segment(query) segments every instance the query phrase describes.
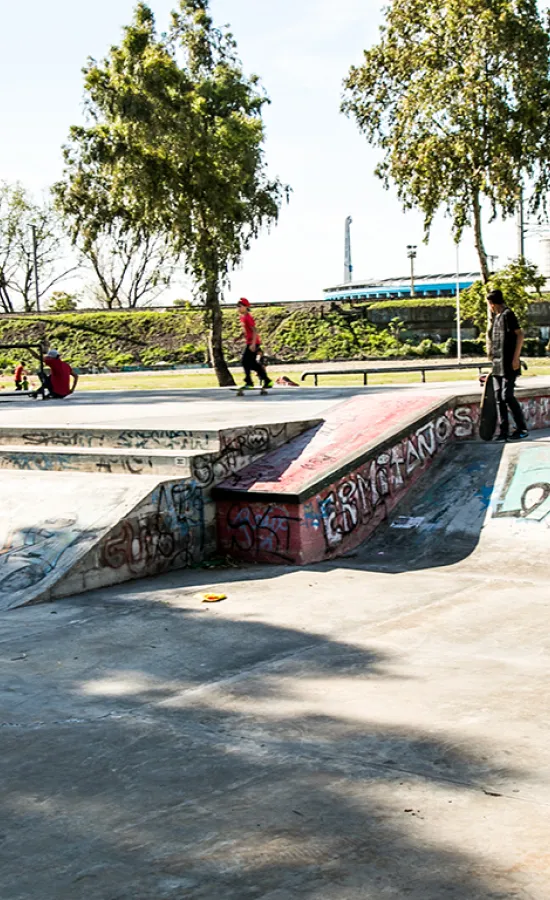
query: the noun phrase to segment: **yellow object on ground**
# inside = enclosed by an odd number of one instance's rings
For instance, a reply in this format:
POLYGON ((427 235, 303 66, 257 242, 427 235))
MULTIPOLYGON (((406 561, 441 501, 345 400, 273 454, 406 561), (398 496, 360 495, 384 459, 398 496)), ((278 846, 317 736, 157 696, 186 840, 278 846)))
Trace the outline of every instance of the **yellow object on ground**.
POLYGON ((203 595, 202 602, 213 603, 220 602, 228 598, 226 594, 220 594, 208 593, 203 595))

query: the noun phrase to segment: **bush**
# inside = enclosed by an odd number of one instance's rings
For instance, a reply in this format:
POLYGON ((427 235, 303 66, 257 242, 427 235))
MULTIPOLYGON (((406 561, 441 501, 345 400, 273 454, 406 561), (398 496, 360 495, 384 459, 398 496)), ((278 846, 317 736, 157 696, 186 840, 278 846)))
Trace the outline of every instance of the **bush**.
POLYGON ((421 341, 414 349, 415 355, 421 358, 423 358, 442 356, 444 352, 441 346, 430 339, 426 338, 421 341))
POLYGON ((507 305, 515 312, 522 327, 524 327, 527 321, 529 303, 533 301, 533 295, 527 291, 534 290, 538 299, 542 299, 540 292, 545 282, 545 278, 538 271, 536 266, 524 261, 517 260, 492 275, 487 285, 483 285, 481 281, 474 282, 470 287, 461 293, 461 306, 464 319, 470 319, 476 326, 480 333, 485 333, 487 326, 487 319, 488 315, 486 298, 489 291, 496 289, 502 290, 507 305))
POLYGON ((77 295, 58 290, 53 292, 50 296, 47 305, 50 310, 62 312, 69 312, 77 309, 77 295))
POLYGON ((541 357, 545 356, 545 341, 537 337, 533 338, 525 338, 523 346, 522 355, 533 357, 541 357))
MULTIPOLYGON (((482 337, 476 340, 462 340, 461 344, 462 354, 464 356, 470 356, 474 357, 486 355, 485 341, 482 337)), ((457 358, 457 340, 454 338, 450 338, 443 344, 443 351, 445 355, 450 358, 457 358)))

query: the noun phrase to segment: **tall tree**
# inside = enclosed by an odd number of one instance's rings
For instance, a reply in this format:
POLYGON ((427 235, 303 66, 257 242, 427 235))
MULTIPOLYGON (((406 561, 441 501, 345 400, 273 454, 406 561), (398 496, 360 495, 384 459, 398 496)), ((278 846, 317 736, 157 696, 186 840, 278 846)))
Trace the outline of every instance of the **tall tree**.
POLYGON ((365 52, 362 66, 352 68, 345 83, 343 111, 354 117, 369 141, 383 150, 384 156, 376 171, 387 187, 393 181, 405 208, 419 208, 423 213, 427 238, 436 212, 442 206, 452 219, 455 237, 458 241, 465 227, 473 225, 483 283, 489 281, 489 269, 482 234, 482 202, 488 200, 494 217, 499 210, 504 217, 514 214, 524 177, 538 178, 545 165, 546 149, 545 133, 550 99, 548 28, 539 15, 536 0, 393 0, 388 8, 379 43, 365 52))
POLYGON ((208 0, 181 0, 166 36, 158 37, 153 14, 145 2, 138 3, 132 24, 125 29, 123 40, 102 63, 90 62, 84 74, 90 124, 72 129, 65 155, 66 166, 63 180, 55 189, 64 213, 71 218, 75 237, 85 228, 89 236, 115 226, 149 235, 164 234, 192 277, 207 311, 210 357, 221 386, 234 383, 223 354, 220 295, 231 273, 263 226, 276 221, 285 189, 278 180, 270 180, 266 172, 262 110, 268 99, 260 89, 257 77, 245 77, 231 33, 215 27, 208 11, 208 0))

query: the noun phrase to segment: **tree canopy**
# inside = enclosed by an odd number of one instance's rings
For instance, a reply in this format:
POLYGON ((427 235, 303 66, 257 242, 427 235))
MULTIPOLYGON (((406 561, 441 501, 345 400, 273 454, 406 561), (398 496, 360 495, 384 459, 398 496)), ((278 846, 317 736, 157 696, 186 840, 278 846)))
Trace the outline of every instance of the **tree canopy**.
POLYGON ((529 303, 536 299, 540 299, 542 289, 545 283, 545 278, 537 270, 536 266, 519 259, 491 275, 487 284, 477 281, 461 293, 461 309, 463 317, 472 321, 483 335, 487 332, 489 323, 488 316, 487 291, 497 289, 501 290, 508 306, 515 312, 522 327, 527 326, 529 303))
POLYGON ((210 331, 210 356, 221 384, 234 383, 225 362, 221 340, 220 293, 229 276, 263 226, 275 222, 286 190, 279 180, 268 178, 264 156, 264 126, 261 113, 268 99, 255 76, 245 77, 236 53, 236 44, 228 30, 216 28, 208 11, 208 0, 181 0, 165 35, 158 35, 152 10, 143 2, 137 4, 133 21, 125 30, 122 42, 102 62, 90 61, 84 72, 88 124, 73 127, 65 151, 65 177, 56 187, 57 198, 72 227, 73 237, 87 235, 90 242, 107 228, 124 228, 146 240, 159 234, 166 238, 197 286, 197 291, 206 306, 210 331))
MULTIPOLYGON (((388 187, 392 181, 405 208, 419 208, 423 213, 427 238, 435 215, 440 206, 451 216, 456 241, 466 226, 473 225, 483 281, 488 282, 489 272, 482 234, 481 213, 483 199, 489 202, 494 217, 499 210, 504 218, 516 211, 519 191, 525 178, 544 180, 550 100, 548 24, 539 15, 536 0, 393 0, 388 7, 379 43, 365 52, 363 64, 351 69, 345 83, 343 110, 354 117, 369 141, 383 150, 383 158, 376 171, 388 187)), ((535 204, 541 197, 535 191, 535 204)))

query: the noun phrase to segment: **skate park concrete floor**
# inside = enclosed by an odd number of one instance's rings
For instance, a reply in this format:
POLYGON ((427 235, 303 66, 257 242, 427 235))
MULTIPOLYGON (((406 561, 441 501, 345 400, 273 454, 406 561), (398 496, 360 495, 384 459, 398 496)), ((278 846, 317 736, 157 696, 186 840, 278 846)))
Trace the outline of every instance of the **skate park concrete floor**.
MULTIPOLYGON (((434 399, 463 394, 480 393, 479 381, 414 383, 406 385, 326 387, 274 388, 264 397, 258 391, 240 398, 230 389, 212 388, 169 390, 77 392, 64 400, 38 401, 0 398, 0 427, 99 427, 183 429, 220 428, 249 424, 288 421, 317 417, 338 403, 355 396, 367 394, 390 398, 405 391, 433 395, 434 399)), ((537 376, 523 379, 520 388, 550 388, 550 376, 537 376)))
MULTIPOLYGON (((376 544, 366 545, 348 558, 304 569, 262 567, 180 572, 63 601, 0 615, 2 808, 0 830, 0 895, 3 900, 216 900, 295 900, 382 900, 387 897, 414 900, 547 900, 550 895, 550 764, 548 696, 550 595, 545 540, 532 543, 498 532, 498 557, 487 536, 449 565, 441 558, 413 568, 406 559, 381 560, 376 544), (201 603, 204 590, 226 592, 227 600, 215 605, 201 603)), ((494 469, 513 447, 477 445, 494 469)))
MULTIPOLYGON (((294 421, 306 417, 316 417, 339 402, 361 394, 378 394, 386 396, 405 391, 432 393, 436 396, 451 396, 457 393, 480 392, 479 383, 475 381, 462 381, 394 386, 350 387, 326 387, 274 388, 264 397, 257 391, 239 398, 229 389, 209 388, 178 390, 115 391, 77 392, 64 400, 35 401, 30 399, 0 399, 0 426, 11 427, 84 427, 157 428, 198 429, 206 427, 222 428, 242 424, 294 421)), ((550 386, 550 378, 541 376, 524 381, 525 386, 550 386)))

